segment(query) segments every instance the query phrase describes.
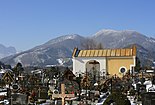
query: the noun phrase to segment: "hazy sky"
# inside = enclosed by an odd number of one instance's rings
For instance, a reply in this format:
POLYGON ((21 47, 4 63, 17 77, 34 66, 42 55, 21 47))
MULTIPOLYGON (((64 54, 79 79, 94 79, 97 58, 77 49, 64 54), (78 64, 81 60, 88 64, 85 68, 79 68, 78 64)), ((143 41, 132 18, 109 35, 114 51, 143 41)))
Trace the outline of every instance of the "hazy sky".
POLYGON ((49 40, 57 37, 62 35, 71 34, 75 33, 84 36, 88 36, 92 35, 98 31, 102 29, 126 30, 135 30, 141 33, 146 35, 155 37, 155 0, 0 0, 0 44, 7 46, 14 46, 18 50, 27 50, 33 47, 44 43, 49 40))

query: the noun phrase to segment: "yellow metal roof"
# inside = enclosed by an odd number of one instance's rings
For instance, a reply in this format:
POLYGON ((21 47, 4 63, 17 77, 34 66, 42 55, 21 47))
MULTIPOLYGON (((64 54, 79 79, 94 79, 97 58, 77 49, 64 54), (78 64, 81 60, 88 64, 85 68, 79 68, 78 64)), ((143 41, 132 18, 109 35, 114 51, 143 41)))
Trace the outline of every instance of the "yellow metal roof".
POLYGON ((75 48, 72 55, 74 57, 113 57, 118 56, 116 57, 123 56, 136 56, 136 48, 134 45, 132 48, 120 49, 110 49, 96 50, 77 50, 79 49, 75 48))
POLYGON ((125 56, 126 54, 125 49, 121 49, 121 56, 125 56))
POLYGON ((121 51, 122 50, 118 49, 116 51, 116 56, 121 56, 121 51))
POLYGON ((94 56, 95 54, 95 50, 91 50, 93 51, 90 51, 90 56, 94 56))
POLYGON ((98 56, 102 56, 102 50, 99 50, 98 56))
POLYGON ((97 57, 99 52, 99 50, 94 50, 95 52, 94 57, 97 57))
POLYGON ((106 56, 111 56, 111 50, 109 49, 108 48, 106 56))

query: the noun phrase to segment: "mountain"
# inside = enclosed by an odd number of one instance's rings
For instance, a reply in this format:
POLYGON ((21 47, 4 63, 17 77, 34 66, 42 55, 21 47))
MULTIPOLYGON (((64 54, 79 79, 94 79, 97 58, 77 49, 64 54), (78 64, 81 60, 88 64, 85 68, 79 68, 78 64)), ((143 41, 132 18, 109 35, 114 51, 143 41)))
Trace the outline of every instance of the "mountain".
POLYGON ((155 60, 155 54, 154 56, 155 50, 155 39, 150 37, 148 37, 138 32, 131 30, 115 31, 117 30, 107 30, 103 29, 105 30, 100 30, 100 31, 93 35, 93 39, 100 43, 105 47, 103 48, 118 48, 131 47, 133 44, 137 46, 137 55, 140 60, 142 63, 142 65, 153 65, 153 63, 155 60))
POLYGON ((102 30, 98 32, 93 36, 93 40, 94 39, 99 42, 103 44, 106 48, 122 48, 127 46, 128 45, 133 44, 137 44, 142 46, 148 50, 150 50, 150 49, 154 51, 155 51, 155 47, 154 49, 155 43, 155 39, 153 38, 146 37, 146 36, 142 34, 135 31, 129 30, 120 31, 112 30, 102 30))
POLYGON ((22 52, 13 56, 6 57, 6 58, 1 60, 2 62, 13 65, 17 64, 17 62, 21 62, 23 65, 24 66, 38 66, 55 65, 60 65, 71 64, 71 58, 72 52, 74 48, 80 46, 82 41, 84 40, 84 36, 83 38, 82 36, 75 34, 71 35, 67 35, 56 38, 51 40, 44 44, 33 48, 27 51, 22 52))
MULTIPOLYGON (((76 34, 72 34, 74 35, 67 35, 61 36, 57 38, 50 40, 46 43, 42 45, 38 46, 26 51, 1 59, 2 62, 13 65, 17 64, 17 62, 21 62, 23 65, 24 66, 40 66, 59 65, 70 65, 72 64, 71 60, 72 52, 74 48, 75 47, 82 48, 81 43, 85 43, 86 40, 87 42, 86 38, 76 34)), ((88 38, 91 38, 97 42, 102 44, 104 48, 120 48, 131 47, 133 44, 137 46, 137 55, 140 60, 141 60, 143 66, 144 65, 153 65, 153 63, 155 60, 155 54, 154 56, 155 50, 155 39, 153 38, 148 37, 138 32, 131 30, 125 30, 121 31, 113 30, 105 30, 105 29, 96 33, 90 37, 88 38)))
POLYGON ((5 47, 4 45, 0 44, 0 58, 4 58, 4 57, 12 55, 16 53, 16 49, 15 48, 10 46, 11 47, 5 47))

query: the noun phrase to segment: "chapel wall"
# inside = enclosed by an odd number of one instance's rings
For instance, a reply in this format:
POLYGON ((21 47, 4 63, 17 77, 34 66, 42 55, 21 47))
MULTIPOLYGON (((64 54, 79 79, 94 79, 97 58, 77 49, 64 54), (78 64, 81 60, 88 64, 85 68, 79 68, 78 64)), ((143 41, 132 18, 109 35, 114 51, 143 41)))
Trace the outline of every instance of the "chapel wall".
POLYGON ((79 58, 73 58, 73 72, 74 74, 78 73, 82 72, 80 73, 85 73, 86 71, 86 67, 88 71, 89 70, 94 66, 88 66, 90 67, 86 66, 89 61, 93 61, 94 60, 98 62, 99 62, 99 69, 97 69, 101 72, 106 72, 106 58, 104 57, 91 57, 87 58, 81 57, 77 57, 79 58))
POLYGON ((109 74, 111 75, 115 75, 115 74, 119 76, 120 77, 124 76, 123 75, 123 74, 119 72, 121 71, 119 71, 121 67, 125 67, 127 71, 128 70, 129 70, 132 68, 130 67, 134 65, 134 61, 132 57, 129 58, 108 58, 107 61, 107 69, 109 74))

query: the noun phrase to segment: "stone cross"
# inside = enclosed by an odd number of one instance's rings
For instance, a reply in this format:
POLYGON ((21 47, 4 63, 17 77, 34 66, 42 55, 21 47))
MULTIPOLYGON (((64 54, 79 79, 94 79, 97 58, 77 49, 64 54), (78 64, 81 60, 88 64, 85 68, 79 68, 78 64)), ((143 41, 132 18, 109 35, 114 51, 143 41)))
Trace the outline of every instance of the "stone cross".
POLYGON ((65 98, 72 98, 76 96, 73 94, 65 94, 65 85, 63 84, 61 84, 61 94, 54 94, 53 93, 52 98, 62 98, 62 105, 65 105, 65 98))
POLYGON ((22 75, 17 76, 20 78, 21 78, 22 81, 25 76, 21 74, 22 75))
POLYGON ((41 90, 39 86, 38 92, 39 92, 38 96, 40 99, 40 96, 41 90))

